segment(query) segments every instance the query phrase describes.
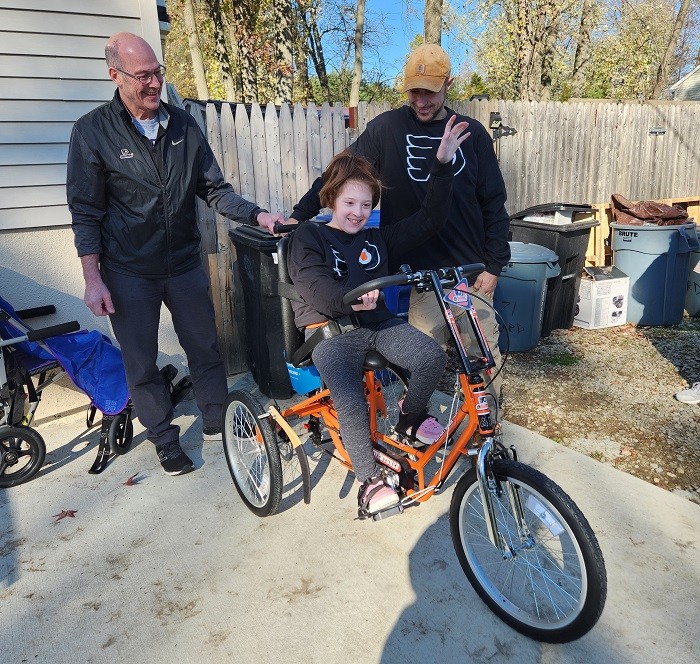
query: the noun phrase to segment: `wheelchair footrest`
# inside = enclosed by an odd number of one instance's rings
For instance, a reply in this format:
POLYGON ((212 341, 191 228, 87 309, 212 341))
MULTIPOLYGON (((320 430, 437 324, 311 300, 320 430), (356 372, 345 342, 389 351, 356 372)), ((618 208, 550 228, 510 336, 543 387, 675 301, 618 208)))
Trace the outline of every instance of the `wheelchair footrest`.
POLYGON ((183 400, 193 389, 193 384, 189 376, 186 376, 181 379, 173 386, 170 394, 172 405, 175 406, 183 400))

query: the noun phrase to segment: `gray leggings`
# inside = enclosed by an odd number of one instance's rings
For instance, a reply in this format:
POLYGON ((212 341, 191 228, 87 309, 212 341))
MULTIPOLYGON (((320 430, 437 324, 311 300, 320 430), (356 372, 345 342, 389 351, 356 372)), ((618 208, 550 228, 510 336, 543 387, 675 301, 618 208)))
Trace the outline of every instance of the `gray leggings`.
POLYGON ((344 445, 349 455, 357 478, 361 483, 378 473, 378 468, 372 454, 369 427, 369 417, 362 378, 362 370, 366 353, 375 349, 392 363, 411 372, 410 386, 403 404, 403 412, 415 413, 424 411, 445 367, 448 357, 437 342, 400 319, 394 318, 372 327, 362 327, 321 342, 313 350, 312 359, 331 394, 336 408, 344 445))

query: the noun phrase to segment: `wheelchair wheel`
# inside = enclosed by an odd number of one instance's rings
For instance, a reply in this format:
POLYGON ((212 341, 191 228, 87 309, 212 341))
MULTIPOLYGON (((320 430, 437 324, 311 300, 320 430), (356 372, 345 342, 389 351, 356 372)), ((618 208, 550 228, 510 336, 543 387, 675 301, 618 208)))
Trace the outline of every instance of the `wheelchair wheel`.
POLYGON ((126 453, 130 448, 133 437, 133 426, 129 412, 123 411, 114 417, 111 422, 108 431, 107 438, 111 451, 116 455, 121 455, 126 453))
POLYGON ((40 435, 33 428, 22 426, 5 426, 0 428, 0 488, 6 488, 18 485, 28 481, 38 472, 43 465, 46 453, 45 443, 40 435))
POLYGON ((404 369, 390 363, 387 368, 383 370, 375 372, 375 378, 379 378, 382 383, 382 392, 385 406, 385 410, 377 412, 377 430, 381 433, 387 436, 391 436, 397 423, 400 412, 399 401, 404 398, 408 388, 408 374, 404 369))
POLYGON ((260 417, 264 412, 261 406, 250 394, 240 391, 234 391, 228 395, 223 407, 223 419, 222 432, 224 451, 231 476, 240 496, 248 508, 255 514, 262 517, 274 514, 281 500, 283 484, 281 460, 275 434, 268 420, 260 417))

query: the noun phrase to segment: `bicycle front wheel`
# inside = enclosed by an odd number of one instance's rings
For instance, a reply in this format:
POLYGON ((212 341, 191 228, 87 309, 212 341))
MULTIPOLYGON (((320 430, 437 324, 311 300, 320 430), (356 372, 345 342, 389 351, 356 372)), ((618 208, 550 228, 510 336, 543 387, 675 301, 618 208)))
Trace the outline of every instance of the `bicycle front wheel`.
POLYGON ((450 508, 450 524, 453 543, 461 565, 470 582, 483 601, 506 623, 524 635, 539 641, 558 643, 573 641, 589 631, 601 615, 606 600, 607 582, 603 557, 596 538, 588 522, 570 497, 554 482, 533 468, 514 461, 494 461, 491 467, 501 490, 491 493, 499 531, 510 549, 507 556, 492 544, 488 536, 482 497, 475 468, 470 469, 455 486, 450 508), (519 532, 506 483, 511 485, 520 499, 529 534, 519 532))
POLYGON ((260 418, 264 411, 257 401, 248 393, 240 391, 233 391, 228 396, 223 406, 223 421, 222 432, 224 451, 231 476, 240 496, 248 508, 257 515, 263 517, 273 514, 279 505, 282 494, 282 470, 279 451, 274 433, 267 419, 260 418))

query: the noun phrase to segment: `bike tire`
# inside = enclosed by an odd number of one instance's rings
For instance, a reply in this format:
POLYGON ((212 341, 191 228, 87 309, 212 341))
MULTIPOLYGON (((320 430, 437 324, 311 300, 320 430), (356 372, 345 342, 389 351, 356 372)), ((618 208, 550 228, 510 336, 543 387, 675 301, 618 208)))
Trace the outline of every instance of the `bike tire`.
POLYGON ((46 454, 46 447, 43 439, 38 432, 28 426, 0 426, 0 488, 7 488, 19 485, 28 481, 39 471, 44 462, 46 454))
POLYGON ((457 557, 470 583, 487 606, 506 623, 525 636, 542 642, 563 643, 575 640, 587 633, 598 621, 606 601, 607 581, 604 560, 596 537, 586 519, 571 498, 554 482, 538 471, 519 462, 501 460, 492 462, 492 469, 503 489, 500 496, 493 494, 498 526, 515 554, 511 559, 504 559, 500 550, 489 540, 476 469, 472 468, 456 484, 450 507, 450 529, 457 557), (518 491, 532 539, 530 548, 525 548, 518 533, 505 485, 509 481, 518 491))
POLYGON ((124 455, 130 448, 133 437, 133 424, 129 413, 125 412, 121 412, 112 419, 108 431, 107 438, 111 451, 116 455, 124 455))
POLYGON ((224 451, 229 470, 235 486, 242 500, 253 513, 261 517, 269 516, 275 512, 281 500, 283 484, 281 460, 275 434, 268 420, 259 418, 265 413, 258 402, 248 393, 241 391, 233 391, 228 396, 223 406, 222 434, 224 451))
POLYGON ((375 371, 375 377, 381 380, 386 413, 377 412, 377 431, 389 437, 393 436, 400 412, 399 401, 404 398, 408 388, 408 374, 404 369, 396 365, 389 363, 386 369, 375 371))

